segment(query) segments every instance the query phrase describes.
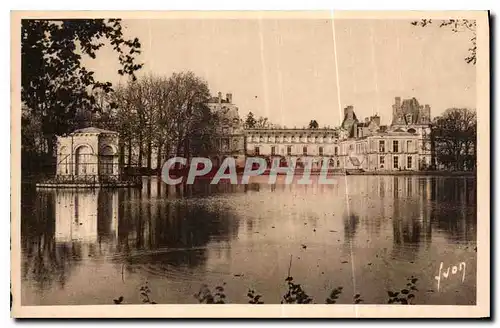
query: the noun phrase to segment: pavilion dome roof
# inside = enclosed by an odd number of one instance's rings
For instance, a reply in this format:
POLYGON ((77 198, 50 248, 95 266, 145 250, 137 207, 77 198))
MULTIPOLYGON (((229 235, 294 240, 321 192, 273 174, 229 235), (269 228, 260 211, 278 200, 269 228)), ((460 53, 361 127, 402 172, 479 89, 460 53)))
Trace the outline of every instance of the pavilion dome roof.
POLYGON ((117 134, 117 132, 109 130, 99 128, 95 127, 85 127, 87 128, 78 129, 71 133, 72 134, 117 134))

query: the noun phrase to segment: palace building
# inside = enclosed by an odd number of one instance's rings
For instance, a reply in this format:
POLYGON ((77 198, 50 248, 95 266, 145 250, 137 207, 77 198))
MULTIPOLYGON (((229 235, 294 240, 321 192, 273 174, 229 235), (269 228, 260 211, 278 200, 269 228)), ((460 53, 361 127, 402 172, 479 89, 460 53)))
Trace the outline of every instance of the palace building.
POLYGON ((218 92, 218 96, 210 98, 207 104, 211 111, 219 114, 222 119, 220 131, 216 131, 218 136, 217 140, 218 144, 218 152, 210 156, 214 166, 219 166, 225 158, 230 156, 235 158, 236 163, 240 166, 244 165, 245 155, 245 142, 243 130, 237 107, 232 101, 232 94, 227 92, 225 100, 222 96, 222 92, 218 92))
MULTIPOLYGON (((320 169, 327 160, 329 169, 341 171, 350 170, 377 171, 423 170, 432 165, 432 149, 430 139, 430 130, 431 118, 429 105, 422 105, 414 98, 403 100, 396 96, 392 109, 392 121, 390 125, 383 125, 380 116, 374 115, 360 120, 356 114, 353 105, 346 106, 343 111, 343 119, 340 125, 334 128, 244 128, 236 105, 233 101, 232 93, 228 93, 224 96, 218 91, 218 95, 209 99, 206 105, 214 112, 219 113, 223 123, 216 132, 218 145, 217 150, 209 156, 214 167, 220 166, 224 159, 228 157, 234 158, 237 166, 241 168, 245 165, 245 158, 252 156, 265 157, 269 164, 274 158, 290 164, 293 160, 299 166, 309 160, 313 161, 313 169, 320 169)), ((154 160, 157 154, 153 154, 154 160)))
POLYGON ((426 169, 431 164, 430 129, 430 105, 421 106, 415 98, 402 100, 396 96, 393 108, 393 117, 391 126, 381 125, 380 116, 375 115, 360 121, 355 114, 353 106, 347 106, 344 110, 344 117, 340 127, 333 129, 318 128, 314 129, 244 129, 246 156, 262 156, 270 159, 277 158, 288 161, 294 160, 298 163, 312 160, 314 169, 319 169, 327 159, 329 168, 341 170, 387 171, 402 170, 410 170, 414 171, 426 169))

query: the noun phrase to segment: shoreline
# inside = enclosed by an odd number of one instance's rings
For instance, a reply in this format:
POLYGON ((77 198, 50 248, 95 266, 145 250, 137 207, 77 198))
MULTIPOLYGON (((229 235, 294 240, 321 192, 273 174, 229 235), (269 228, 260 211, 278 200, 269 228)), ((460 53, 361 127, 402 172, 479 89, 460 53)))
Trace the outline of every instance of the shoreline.
MULTIPOLYGON (((454 177, 477 177, 477 171, 344 171, 328 171, 326 175, 327 177, 340 176, 431 176, 454 177)), ((63 184, 46 183, 38 181, 32 177, 31 178, 21 179, 21 184, 32 184, 37 186, 37 188, 73 188, 77 187, 84 188, 89 188, 89 185, 63 184)), ((119 185, 115 185, 105 184, 92 186, 97 188, 104 187, 117 187, 121 188, 138 187, 128 183, 124 183, 119 185)), ((133 175, 137 177, 157 177, 161 178, 161 176, 157 174, 143 174, 141 175, 133 175)), ((214 175, 210 174, 196 177, 196 179, 212 179, 214 175)), ((310 172, 310 176, 319 176, 322 172, 314 170, 310 172)), ((302 176, 304 172, 303 170, 295 170, 295 176, 302 176)), ((184 177, 187 177, 183 175, 177 175, 173 174, 171 178, 184 177)), ((268 176, 271 174, 267 171, 260 175, 263 176, 268 176)), ((286 176, 286 173, 278 172, 277 176, 286 176)), ((236 176, 241 176, 243 172, 238 171, 236 176)))
POLYGON ((474 176, 474 177, 478 174, 474 171, 383 171, 385 172, 379 171, 372 171, 368 172, 350 172, 345 175, 388 175, 395 176, 399 175, 410 176, 474 176))

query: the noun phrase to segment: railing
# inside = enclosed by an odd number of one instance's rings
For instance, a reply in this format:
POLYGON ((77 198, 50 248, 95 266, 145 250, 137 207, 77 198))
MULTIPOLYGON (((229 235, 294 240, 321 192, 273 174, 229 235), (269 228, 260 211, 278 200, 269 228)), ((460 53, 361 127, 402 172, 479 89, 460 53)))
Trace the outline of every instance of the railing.
POLYGON ((43 180, 42 183, 47 184, 81 184, 95 186, 99 185, 103 183, 111 186, 126 183, 133 185, 141 185, 143 179, 139 176, 131 176, 123 175, 125 176, 115 175, 56 175, 56 176, 43 180))
POLYGON ((66 184, 80 184, 95 185, 99 183, 99 179, 100 177, 96 175, 57 175, 53 177, 44 181, 44 183, 66 184))

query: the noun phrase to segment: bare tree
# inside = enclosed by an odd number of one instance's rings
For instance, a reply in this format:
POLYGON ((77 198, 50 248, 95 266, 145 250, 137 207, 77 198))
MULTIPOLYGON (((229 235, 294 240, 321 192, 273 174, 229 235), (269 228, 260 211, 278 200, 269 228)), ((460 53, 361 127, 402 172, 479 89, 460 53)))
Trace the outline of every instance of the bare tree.
POLYGON ((169 107, 170 117, 173 121, 172 139, 174 146, 176 156, 183 156, 189 159, 191 154, 191 143, 193 138, 197 136, 200 123, 207 119, 206 114, 208 109, 206 105, 210 97, 210 93, 207 82, 198 77, 193 72, 181 73, 174 73, 167 81, 168 86, 171 90, 170 95, 169 107))
POLYGON ((439 164, 443 165, 449 169, 462 170, 475 168, 476 164, 476 135, 477 124, 475 111, 464 108, 452 108, 445 111, 443 115, 435 118, 433 124, 432 133, 435 146, 436 158, 439 164))
POLYGON ((183 156, 189 159, 193 154, 197 155, 210 153, 218 146, 217 137, 220 132, 221 113, 212 113, 207 104, 210 94, 207 82, 196 76, 191 72, 174 73, 171 77, 167 78, 150 75, 117 87, 107 101, 113 104, 104 116, 109 120, 107 127, 120 132, 122 139, 122 154, 127 147, 128 161, 128 167, 136 165, 142 167, 145 158, 147 168, 152 169, 152 156, 156 153, 156 169, 160 168, 163 160, 169 156, 183 156))
MULTIPOLYGON (((477 59, 476 52, 477 48, 476 41, 476 20, 460 19, 451 19, 447 20, 439 20, 439 27, 444 28, 449 28, 452 32, 456 33, 468 31, 472 33, 472 37, 470 39, 471 45, 469 49, 469 56, 465 57, 465 61, 469 64, 475 65, 477 59)), ((411 25, 424 27, 434 23, 432 19, 423 19, 419 21, 413 21, 411 25)))

